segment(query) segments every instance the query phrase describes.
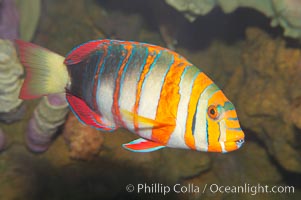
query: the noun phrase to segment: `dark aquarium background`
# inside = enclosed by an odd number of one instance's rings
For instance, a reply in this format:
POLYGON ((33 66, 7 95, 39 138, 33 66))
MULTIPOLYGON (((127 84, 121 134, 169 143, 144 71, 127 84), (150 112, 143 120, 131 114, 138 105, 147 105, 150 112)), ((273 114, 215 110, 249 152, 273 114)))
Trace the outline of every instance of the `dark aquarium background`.
POLYGON ((251 1, 235 0, 75 0, 0 0, 0 176, 0 200, 42 200, 155 199, 296 199, 301 199, 301 44, 301 0, 255 0, 251 1), (235 105, 241 124, 246 136, 246 141, 241 149, 227 154, 198 152, 167 148, 150 153, 133 153, 125 150, 120 146, 138 137, 124 129, 111 133, 104 133, 82 125, 70 111, 62 95, 53 95, 35 100, 25 101, 17 99, 24 76, 24 70, 18 59, 12 39, 20 38, 37 44, 63 55, 67 53, 75 46, 86 41, 105 38, 146 42, 170 48, 181 54, 209 75, 235 105), (167 188, 171 190, 164 194, 167 188))

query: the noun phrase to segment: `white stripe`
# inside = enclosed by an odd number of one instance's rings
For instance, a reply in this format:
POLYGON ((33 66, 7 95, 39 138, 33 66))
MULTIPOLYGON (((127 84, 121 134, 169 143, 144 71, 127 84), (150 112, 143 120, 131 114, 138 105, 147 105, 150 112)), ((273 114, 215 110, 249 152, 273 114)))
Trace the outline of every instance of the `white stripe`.
POLYGON ((215 89, 218 89, 216 85, 212 83, 211 85, 207 86, 201 94, 198 104, 196 112, 195 132, 194 133, 196 148, 197 150, 202 151, 208 151, 208 145, 207 140, 208 142, 207 133, 207 114, 208 102, 211 97, 215 92, 211 92, 214 91, 218 91, 215 89))
MULTIPOLYGON (((170 61, 171 61, 171 54, 166 54, 163 50, 161 54, 162 55, 158 54, 160 56, 154 65, 151 66, 149 72, 146 76, 141 91, 141 96, 139 104, 138 113, 139 117, 140 116, 155 120, 154 119, 156 118, 156 113, 160 97, 161 91, 164 81, 165 75, 168 69, 170 61)), ((145 129, 143 130, 139 130, 139 135, 144 138, 149 139, 153 138, 152 137, 152 129, 145 129)), ((143 125, 139 124, 139 128, 143 128, 143 125)))
MULTIPOLYGON (((127 70, 125 74, 124 80, 121 93, 119 100, 119 104, 121 108, 127 111, 131 112, 134 110, 132 110, 135 104, 136 98, 136 90, 138 83, 139 78, 141 74, 140 71, 140 66, 136 66, 130 65, 127 70)), ((126 128, 134 132, 134 127, 133 120, 130 119, 126 120, 128 118, 123 117, 122 120, 125 122, 126 128)))
POLYGON ((206 117, 207 115, 208 99, 204 98, 201 97, 198 103, 198 106, 196 112, 195 132, 194 131, 195 145, 197 150, 202 151, 208 151, 207 136, 207 126, 206 122, 207 118, 206 117))
POLYGON ((226 140, 226 124, 225 120, 221 120, 219 123, 220 134, 219 141, 220 142, 225 142, 226 140))
POLYGON ((224 153, 228 152, 225 150, 225 146, 224 142, 220 142, 222 141, 218 142, 220 143, 222 150, 223 154, 224 153))
POLYGON ((186 124, 188 112, 188 107, 192 90, 193 83, 195 79, 195 77, 199 74, 196 72, 200 71, 195 67, 189 67, 182 78, 180 82, 180 101, 179 101, 177 114, 176 125, 175 129, 171 135, 169 140, 167 146, 171 147, 180 148, 189 148, 186 144, 185 142, 186 124))
POLYGON ((114 119, 111 110, 113 102, 113 97, 114 87, 113 87, 115 83, 113 76, 109 76, 111 77, 101 77, 101 83, 99 89, 99 91, 97 91, 97 103, 101 112, 102 113, 105 124, 112 124, 114 123, 114 119))

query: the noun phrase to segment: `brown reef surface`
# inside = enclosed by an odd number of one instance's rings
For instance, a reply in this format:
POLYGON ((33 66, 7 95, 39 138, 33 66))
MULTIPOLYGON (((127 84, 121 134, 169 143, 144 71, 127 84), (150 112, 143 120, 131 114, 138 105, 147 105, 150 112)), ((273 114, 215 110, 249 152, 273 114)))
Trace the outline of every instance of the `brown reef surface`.
POLYGON ((253 134, 246 134, 246 141, 254 134, 265 146, 272 157, 286 170, 293 172, 301 173, 301 145, 300 140, 301 128, 300 124, 301 118, 300 112, 301 108, 300 102, 301 92, 301 53, 300 49, 288 47, 283 39, 279 38, 273 39, 266 33, 256 28, 248 28, 246 32, 246 41, 242 49, 241 58, 241 66, 236 68, 232 77, 230 78, 226 88, 226 93, 230 95, 234 102, 238 111, 239 117, 243 127, 253 134))
POLYGON ((82 160, 90 160, 95 159, 101 149, 104 139, 103 133, 91 127, 84 125, 80 122, 78 120, 72 113, 70 113, 66 122, 65 125, 63 133, 62 133, 65 140, 69 147, 70 155, 71 158, 82 160))

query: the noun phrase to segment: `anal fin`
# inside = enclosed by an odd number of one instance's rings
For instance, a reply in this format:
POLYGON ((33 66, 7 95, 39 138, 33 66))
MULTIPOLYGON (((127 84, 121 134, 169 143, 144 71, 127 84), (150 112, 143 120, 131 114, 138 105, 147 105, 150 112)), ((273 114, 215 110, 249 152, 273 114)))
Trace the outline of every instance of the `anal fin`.
POLYGON ((141 138, 140 138, 125 144, 121 145, 126 149, 133 152, 150 152, 158 150, 165 147, 165 146, 162 145, 156 142, 155 142, 141 138))
POLYGON ((102 117, 98 114, 96 113, 92 110, 90 108, 83 100, 69 93, 66 93, 66 98, 70 106, 72 111, 81 122, 85 124, 89 125, 97 129, 104 131, 111 131, 116 130, 116 127, 115 126, 111 126, 104 123, 102 117))

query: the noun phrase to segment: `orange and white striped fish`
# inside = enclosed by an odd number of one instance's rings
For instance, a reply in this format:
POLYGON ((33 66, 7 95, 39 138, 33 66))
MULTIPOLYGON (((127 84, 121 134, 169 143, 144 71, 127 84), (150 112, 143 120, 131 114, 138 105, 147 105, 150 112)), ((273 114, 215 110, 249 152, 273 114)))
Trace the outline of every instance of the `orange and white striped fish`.
POLYGON ((240 148, 244 142, 244 134, 240 126, 234 106, 208 76, 180 55, 165 48, 149 44, 136 42, 112 40, 96 40, 85 43, 74 48, 65 58, 48 50, 33 44, 17 40, 17 44, 21 61, 26 68, 26 77, 20 93, 20 99, 30 99, 54 93, 64 92, 71 109, 81 122, 101 130, 110 131, 123 127, 140 136, 141 138, 122 145, 126 149, 136 152, 150 152, 166 147, 190 149, 208 152, 228 152, 240 148))

